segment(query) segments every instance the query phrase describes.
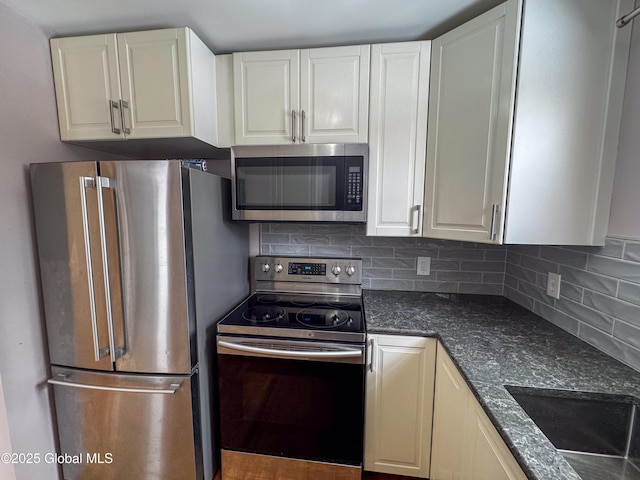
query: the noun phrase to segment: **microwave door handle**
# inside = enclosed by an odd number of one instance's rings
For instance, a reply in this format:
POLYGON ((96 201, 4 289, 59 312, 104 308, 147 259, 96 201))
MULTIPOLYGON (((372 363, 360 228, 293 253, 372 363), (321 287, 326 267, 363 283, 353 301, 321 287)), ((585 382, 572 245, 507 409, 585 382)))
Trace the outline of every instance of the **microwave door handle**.
POLYGON ((318 359, 331 359, 354 358, 358 358, 362 357, 362 350, 347 349, 336 351, 302 351, 282 350, 275 348, 256 347, 238 343, 220 340, 217 345, 223 347, 233 350, 249 353, 261 354, 286 358, 292 358, 309 360, 318 359))
POLYGON ((79 177, 80 185, 81 208, 84 242, 88 283, 88 287, 92 335, 95 362, 99 362, 103 358, 109 354, 109 347, 100 348, 99 342, 97 320, 95 293, 93 282, 93 266, 92 261, 87 202, 86 188, 96 188, 96 181, 94 177, 79 177))

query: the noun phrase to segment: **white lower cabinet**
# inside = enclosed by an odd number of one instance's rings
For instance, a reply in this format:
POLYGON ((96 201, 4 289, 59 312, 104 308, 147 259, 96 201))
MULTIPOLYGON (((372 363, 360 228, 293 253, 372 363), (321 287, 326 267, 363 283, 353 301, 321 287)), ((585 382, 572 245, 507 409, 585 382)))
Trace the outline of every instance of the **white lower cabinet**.
POLYGON ((367 372, 364 469, 369 471, 425 478, 429 476, 429 468, 436 348, 437 341, 433 338, 381 335, 368 335, 368 344, 371 348, 367 372))
POLYGON ((527 478, 487 416, 442 346, 438 345, 437 353, 435 397, 430 480, 526 480, 527 478))

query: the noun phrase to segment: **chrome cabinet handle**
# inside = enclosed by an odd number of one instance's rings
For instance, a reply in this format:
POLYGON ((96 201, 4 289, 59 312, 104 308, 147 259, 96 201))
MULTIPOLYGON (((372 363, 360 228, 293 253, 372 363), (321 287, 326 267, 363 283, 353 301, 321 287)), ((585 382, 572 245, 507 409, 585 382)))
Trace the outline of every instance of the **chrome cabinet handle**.
POLYGON ((126 117, 124 109, 129 107, 129 103, 126 101, 120 100, 119 103, 120 107, 121 123, 122 130, 125 134, 129 134, 131 133, 130 129, 126 126, 126 117))
POLYGON ((492 207, 492 212, 490 230, 490 238, 491 240, 495 240, 497 236, 497 218, 499 210, 499 205, 497 204, 493 204, 492 207))
POLYGON ((110 282, 107 243, 104 209, 103 188, 115 188, 115 181, 106 177, 97 176, 95 180, 97 189, 98 205, 99 222, 101 242, 101 250, 103 266, 104 284, 106 308, 108 324, 109 342, 109 350, 112 363, 123 353, 123 348, 116 350, 115 341, 113 320, 112 301, 110 282))
POLYGON ((306 359, 321 358, 356 358, 362 356, 362 351, 346 349, 339 351, 306 351, 284 350, 272 348, 254 347, 248 345, 219 340, 218 346, 240 351, 251 353, 257 353, 269 355, 276 355, 281 357, 306 359))
POLYGON ((296 142, 295 129, 296 118, 296 114, 295 110, 292 110, 291 114, 292 116, 291 122, 292 142, 294 143, 296 142))
POLYGON ((115 123, 114 113, 114 109, 118 109, 119 107, 119 103, 112 100, 109 100, 109 107, 110 117, 111 129, 112 133, 119 135, 121 133, 120 129, 116 128, 115 123))
POLYGON ((304 144, 306 142, 305 131, 305 117, 306 119, 305 111, 303 110, 301 110, 301 140, 304 144))
POLYGON ((136 393, 155 394, 174 394, 179 390, 183 383, 171 383, 168 388, 153 388, 131 387, 115 387, 75 382, 71 380, 65 374, 59 374, 46 381, 48 384, 77 388, 118 392, 136 393))
POLYGON ((421 205, 416 205, 410 210, 412 210, 411 217, 411 233, 414 234, 419 234, 420 232, 420 219, 421 205), (415 225, 415 228, 412 227, 415 225), (415 221, 414 223, 414 219, 415 217, 415 221))
POLYGON ((88 283, 90 310, 95 361, 98 362, 108 354, 109 347, 101 349, 99 344, 96 309, 95 292, 93 282, 93 270, 91 258, 91 247, 88 220, 86 188, 95 188, 96 182, 93 177, 84 177, 79 177, 80 184, 81 206, 84 239, 86 262, 88 279, 88 283))
POLYGON ((374 358, 373 360, 375 348, 375 342, 373 338, 371 338, 367 344, 371 347, 371 351, 369 359, 370 359, 370 364, 369 362, 368 368, 370 372, 373 372, 374 358))

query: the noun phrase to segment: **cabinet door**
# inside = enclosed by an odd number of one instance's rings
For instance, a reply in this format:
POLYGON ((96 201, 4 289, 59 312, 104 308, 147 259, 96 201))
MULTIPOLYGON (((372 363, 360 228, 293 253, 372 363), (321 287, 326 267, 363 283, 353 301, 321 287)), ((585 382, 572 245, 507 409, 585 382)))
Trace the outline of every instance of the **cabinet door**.
POLYGON ((120 95, 119 72, 115 34, 60 38, 50 40, 61 140, 116 139, 124 136, 120 127, 119 103, 120 95))
POLYGON ((438 344, 436 374, 432 448, 430 480, 526 480, 527 478, 469 388, 461 375, 441 344, 438 344))
POLYGON ((435 364, 436 339, 427 338, 378 335, 369 336, 372 350, 367 378, 364 470, 393 474, 421 477, 427 477, 429 472, 431 429, 435 364))
POLYGON ((424 194, 424 181, 429 79, 430 41, 376 45, 372 45, 370 107, 369 170, 369 189, 367 235, 402 237, 421 234, 420 227, 424 194))
POLYGON ((467 427, 468 431, 464 450, 466 464, 465 468, 466 474, 464 478, 471 480, 524 480, 528 478, 524 474, 501 438, 480 406, 474 401, 469 406, 467 417, 467 427))
POLYGON ((459 372, 440 344, 438 346, 436 373, 433 428, 431 466, 430 479, 435 480, 461 480, 463 476, 464 453, 463 448, 465 437, 466 415, 470 392, 459 372))
POLYGON ((190 105, 190 90, 187 55, 186 29, 164 29, 151 31, 126 33, 117 35, 123 101, 129 104, 123 108, 124 128, 128 138, 178 137, 190 135, 192 123, 190 105))
POLYGON ((353 46, 301 50, 300 143, 326 143, 367 142, 369 91, 369 65, 370 45, 353 46))
POLYGON ((424 236, 501 244, 511 139, 521 7, 518 0, 511 0, 434 40, 432 44, 432 62, 428 128, 424 236))
POLYGON ((233 53, 235 112, 235 143, 239 145, 248 144, 285 144, 298 142, 299 78, 299 50, 293 50, 233 53))

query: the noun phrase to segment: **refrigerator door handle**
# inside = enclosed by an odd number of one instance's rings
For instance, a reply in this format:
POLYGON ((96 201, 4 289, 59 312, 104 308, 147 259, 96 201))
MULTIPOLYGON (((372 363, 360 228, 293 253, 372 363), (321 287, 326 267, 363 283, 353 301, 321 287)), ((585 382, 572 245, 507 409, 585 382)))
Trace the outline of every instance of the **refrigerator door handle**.
POLYGON ((115 188, 115 181, 106 177, 96 176, 95 181, 97 188, 97 193, 101 247, 103 267, 105 296, 109 338, 109 352, 111 357, 111 361, 114 362, 124 353, 124 346, 116 349, 115 342, 112 299, 110 284, 110 277, 105 216, 104 209, 104 203, 103 188, 115 188))
POLYGON ((98 335, 97 316, 96 309, 95 292, 93 282, 93 268, 91 258, 91 246, 89 230, 89 224, 87 206, 86 188, 96 188, 96 180, 92 177, 79 176, 80 184, 81 206, 85 251, 87 272, 91 321, 95 362, 98 362, 109 354, 110 347, 100 348, 98 335))
POLYGON ((50 384, 67 387, 109 391, 134 393, 153 394, 174 394, 182 387, 182 382, 169 384, 167 388, 162 388, 136 387, 112 386, 75 382, 69 377, 63 374, 57 374, 46 382, 50 384))

